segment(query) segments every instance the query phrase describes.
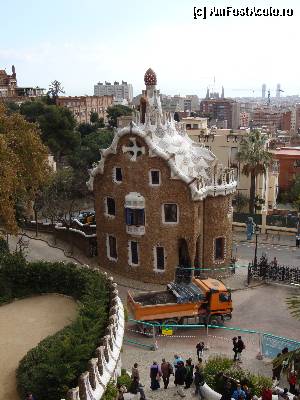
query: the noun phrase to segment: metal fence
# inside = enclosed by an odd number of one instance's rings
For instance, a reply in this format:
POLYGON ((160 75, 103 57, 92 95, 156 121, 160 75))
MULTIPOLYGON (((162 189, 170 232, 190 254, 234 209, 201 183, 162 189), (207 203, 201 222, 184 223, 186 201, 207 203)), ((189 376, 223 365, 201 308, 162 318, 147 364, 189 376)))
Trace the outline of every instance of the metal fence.
POLYGON ((252 217, 255 224, 260 225, 262 224, 262 216, 261 214, 257 214, 243 213, 233 212, 233 222, 246 223, 247 223, 248 219, 248 217, 252 217))
MULTIPOLYGON (((270 358, 274 358, 281 352, 283 348, 287 347, 289 351, 295 350, 300 348, 300 343, 299 341, 265 332, 237 327, 195 324, 183 325, 162 324, 140 321, 129 318, 125 330, 126 334, 125 343, 135 346, 147 348, 151 350, 163 349, 165 353, 174 339, 177 345, 180 340, 186 341, 185 351, 188 352, 190 347, 194 350, 196 344, 199 340, 203 340, 206 344, 209 342, 214 352, 221 354, 231 354, 232 344, 232 336, 241 335, 246 345, 248 357, 261 353, 265 357, 270 358), (142 330, 140 326, 149 328, 141 335, 142 330), (167 327, 169 332, 164 332, 167 327)), ((171 346, 170 350, 174 352, 174 347, 171 346)))
POLYGON ((262 256, 256 265, 252 261, 248 268, 248 280, 254 279, 274 281, 290 284, 300 284, 300 269, 294 266, 278 265, 277 261, 273 261, 269 262, 266 256, 262 256))
POLYGON ((297 228, 297 225, 299 220, 298 216, 294 215, 285 215, 287 216, 281 215, 267 215, 266 220, 267 225, 272 226, 282 227, 293 228, 297 228))

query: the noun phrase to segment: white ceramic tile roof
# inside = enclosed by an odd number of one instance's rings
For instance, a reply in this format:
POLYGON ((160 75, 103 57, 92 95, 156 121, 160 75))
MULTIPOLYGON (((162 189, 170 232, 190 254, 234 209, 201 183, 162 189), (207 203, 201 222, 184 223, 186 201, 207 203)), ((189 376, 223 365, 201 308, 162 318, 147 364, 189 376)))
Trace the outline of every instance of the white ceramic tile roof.
MULTIPOLYGON (((90 173, 90 178, 87 184, 92 191, 94 178, 98 173, 102 174, 104 170, 105 161, 108 155, 112 154, 116 154, 119 139, 125 135, 131 135, 129 138, 134 154, 128 162, 138 162, 138 148, 136 144, 136 137, 142 138, 146 143, 150 151, 150 156, 156 156, 165 160, 170 167, 172 179, 181 179, 189 186, 193 200, 201 200, 208 195, 224 195, 234 192, 237 184, 235 180, 233 170, 225 168, 218 164, 217 160, 213 153, 202 145, 191 140, 186 132, 183 124, 176 122, 171 114, 166 115, 162 113, 160 101, 159 92, 154 86, 148 86, 144 94, 147 102, 145 119, 145 123, 140 122, 141 118, 138 112, 136 116, 136 123, 132 122, 129 126, 116 131, 112 144, 108 149, 101 151, 102 157, 98 164, 90 173)), ((130 151, 127 147, 123 145, 123 152, 130 151)), ((139 148, 142 150, 141 154, 145 152, 145 148, 139 148)))

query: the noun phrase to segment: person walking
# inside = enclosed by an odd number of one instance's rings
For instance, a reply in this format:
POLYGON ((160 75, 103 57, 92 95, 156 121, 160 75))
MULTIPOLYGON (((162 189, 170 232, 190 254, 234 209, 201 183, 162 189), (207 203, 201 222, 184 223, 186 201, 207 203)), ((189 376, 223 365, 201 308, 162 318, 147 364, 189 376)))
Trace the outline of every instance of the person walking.
POLYGON ((242 336, 238 336, 237 345, 237 357, 238 361, 242 362, 241 361, 241 356, 242 352, 245 348, 245 345, 241 337, 242 336))
POLYGON ((238 348, 237 341, 237 337, 233 337, 232 341, 233 343, 234 360, 235 361, 237 360, 238 348))
POLYGON ((160 368, 155 360, 150 368, 150 377, 151 383, 150 387, 153 391, 158 389, 160 388, 160 384, 159 382, 161 377, 161 373, 160 368))
MULTIPOLYGON (((202 370, 199 370, 199 368, 197 364, 195 367, 194 379, 195 391, 194 395, 199 397, 199 399, 202 399, 201 387, 203 386, 205 382, 204 379, 204 375, 202 370)), ((231 400, 231 397, 230 399, 227 400, 231 400)))
POLYGON ((132 368, 131 378, 132 380, 136 377, 138 380, 139 381, 140 381, 140 377, 138 367, 138 363, 134 363, 133 367, 132 368))
POLYGON ((205 347, 204 342, 200 342, 196 345, 196 349, 198 361, 199 361, 200 357, 204 356, 203 355, 204 347, 205 347))
POLYGON ((186 365, 185 367, 186 371, 185 380, 185 389, 191 388, 190 387, 193 382, 193 375, 194 365, 192 363, 192 359, 190 358, 186 361, 186 365))
POLYGON ((168 389, 167 388, 169 384, 170 375, 173 374, 173 369, 172 365, 163 358, 162 361, 161 365, 161 369, 162 377, 164 385, 164 389, 168 389))
POLYGON ((184 385, 185 381, 186 370, 184 366, 184 362, 183 361, 179 361, 177 364, 177 367, 175 371, 175 380, 174 382, 177 388, 177 395, 178 393, 181 397, 185 397, 185 394, 183 390, 184 385))
POLYGON ((135 394, 139 393, 140 395, 140 400, 146 400, 145 393, 143 387, 143 386, 136 377, 134 377, 130 385, 129 389, 129 393, 135 394))

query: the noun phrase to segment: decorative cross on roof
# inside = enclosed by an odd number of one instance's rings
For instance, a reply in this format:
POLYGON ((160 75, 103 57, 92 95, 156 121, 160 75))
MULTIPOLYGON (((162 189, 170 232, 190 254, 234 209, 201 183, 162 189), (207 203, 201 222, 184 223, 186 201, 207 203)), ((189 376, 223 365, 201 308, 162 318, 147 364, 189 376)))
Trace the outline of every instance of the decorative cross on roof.
POLYGON ((122 146, 122 149, 123 153, 129 153, 131 156, 130 161, 136 161, 138 156, 142 155, 140 154, 145 154, 145 147, 143 146, 140 147, 136 142, 136 138, 132 137, 133 138, 129 138, 130 142, 129 146, 122 146))

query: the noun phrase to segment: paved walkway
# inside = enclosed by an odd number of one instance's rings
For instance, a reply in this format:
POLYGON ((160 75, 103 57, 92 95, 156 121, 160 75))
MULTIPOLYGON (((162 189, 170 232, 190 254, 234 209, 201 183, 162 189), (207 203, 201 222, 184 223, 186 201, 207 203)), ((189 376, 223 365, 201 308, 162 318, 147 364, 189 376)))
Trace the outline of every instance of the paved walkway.
POLYGON ((16 388, 16 381, 15 372, 19 362, 29 350, 33 348, 43 339, 48 336, 53 334, 72 322, 75 318, 77 313, 77 307, 75 302, 70 298, 63 296, 53 294, 49 295, 38 296, 16 301, 12 303, 0 307, 0 399, 7 400, 20 400, 16 388))

